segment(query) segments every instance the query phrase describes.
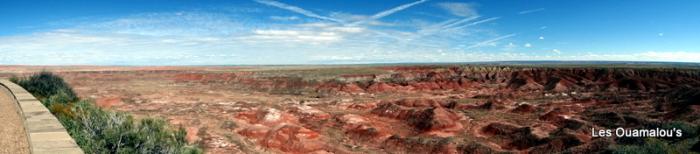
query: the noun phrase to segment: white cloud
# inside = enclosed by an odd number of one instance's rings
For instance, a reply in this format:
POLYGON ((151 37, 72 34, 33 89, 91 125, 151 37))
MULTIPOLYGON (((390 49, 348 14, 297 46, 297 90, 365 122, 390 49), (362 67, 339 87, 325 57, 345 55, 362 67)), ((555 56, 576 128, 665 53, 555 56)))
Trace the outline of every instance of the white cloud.
POLYGON ((649 52, 645 52, 636 54, 636 55, 641 57, 641 59, 647 59, 657 61, 675 61, 696 62, 700 62, 700 51, 698 52, 690 52, 682 51, 668 52, 648 51, 649 52))
POLYGON ((390 23, 389 23, 377 20, 372 20, 371 21, 370 16, 366 15, 354 14, 342 12, 332 12, 330 15, 331 17, 345 21, 350 22, 351 24, 346 24, 349 26, 357 26, 356 24, 354 25, 352 23, 355 22, 359 22, 363 21, 365 24, 373 26, 393 26, 396 24, 390 23))
MULTIPOLYGON (((379 18, 423 2, 417 1, 370 16, 345 13, 331 13, 328 20, 302 20, 305 16, 264 16, 259 18, 266 20, 277 20, 272 24, 221 14, 201 11, 179 12, 142 13, 109 19, 103 19, 78 22, 64 28, 10 36, 0 36, 0 64, 85 64, 173 65, 220 64, 289 64, 336 63, 397 62, 454 62, 500 60, 537 60, 602 59, 615 60, 626 59, 641 60, 700 61, 699 52, 647 52, 612 55, 572 55, 573 52, 561 52, 557 50, 536 53, 528 52, 520 53, 513 50, 522 46, 533 47, 530 43, 511 42, 507 39, 517 35, 513 33, 506 35, 487 26, 474 26, 500 19, 499 17, 481 18, 477 16, 465 17, 456 17, 440 22, 419 19, 393 22, 391 26, 378 27, 381 22, 379 18), (337 21, 355 22, 364 21, 364 23, 356 25, 337 23, 337 21)), ((287 5, 282 5, 269 1, 272 6, 308 13, 287 5)))
POLYGON ((331 12, 329 16, 334 18, 339 19, 346 21, 356 21, 365 20, 369 18, 369 16, 368 15, 364 15, 354 14, 343 12, 331 12))
POLYGON ((43 65, 73 65, 88 64, 92 65, 115 64, 126 64, 130 65, 145 64, 177 65, 180 64, 196 64, 196 60, 209 60, 210 63, 222 63, 224 59, 233 57, 236 54, 224 52, 216 47, 214 47, 215 42, 219 42, 218 38, 208 38, 204 37, 200 38, 190 37, 184 38, 129 36, 131 35, 99 34, 90 34, 75 30, 69 31, 54 31, 35 33, 30 35, 9 37, 0 37, 0 60, 0 64, 20 64, 43 65), (222 57, 212 57, 206 55, 225 55, 222 57))
POLYGON ((419 25, 419 30, 415 33, 417 34, 405 39, 410 40, 417 39, 421 37, 424 37, 432 35, 437 34, 444 31, 456 30, 458 28, 454 28, 454 27, 467 22, 480 18, 477 16, 474 17, 469 17, 462 19, 458 20, 456 19, 450 19, 442 22, 431 24, 422 23, 416 24, 414 25, 419 25))
POLYGON ((513 43, 514 42, 510 42, 502 48, 504 49, 502 50, 507 51, 511 51, 515 50, 518 46, 513 43))
POLYGON ((299 35, 300 33, 299 31, 287 30, 255 30, 254 33, 260 35, 271 35, 288 36, 292 36, 299 35))
POLYGON ((604 61, 644 61, 667 62, 700 62, 700 51, 693 52, 683 51, 648 51, 644 52, 617 53, 594 53, 590 52, 581 54, 577 54, 565 56, 555 56, 548 59, 565 60, 571 60, 584 61, 588 60, 597 61, 603 60, 604 61))
POLYGON ((272 0, 254 0, 257 2, 261 4, 267 5, 287 10, 301 14, 306 16, 324 20, 332 21, 340 23, 343 23, 344 21, 329 17, 320 15, 302 8, 295 6, 290 5, 276 1, 272 0))
POLYGON ((501 36, 488 40, 476 43, 476 44, 469 46, 465 49, 469 49, 479 47, 490 45, 492 46, 495 44, 492 44, 500 40, 509 38, 517 35, 515 34, 507 34, 509 35, 505 35, 501 36))
POLYGON ((561 54, 561 51, 557 49, 553 49, 552 52, 557 54, 561 54))
POLYGON ((541 36, 537 39, 542 40, 544 40, 544 38, 545 37, 541 36))
POLYGON ((453 2, 443 2, 438 4, 439 7, 445 10, 453 15, 463 17, 468 17, 479 16, 475 8, 475 4, 471 3, 453 2))
POLYGON ((493 21, 500 19, 500 17, 493 17, 489 18, 477 21, 471 23, 456 27, 450 29, 460 29, 465 28, 470 26, 474 26, 480 24, 493 21))
POLYGON ((519 15, 520 13, 520 15, 533 13, 543 11, 546 9, 544 8, 539 8, 535 9, 525 10, 518 12, 519 15))
POLYGON ((223 14, 202 12, 173 12, 169 13, 143 13, 131 15, 111 20, 99 22, 93 22, 77 25, 70 30, 91 33, 100 33, 107 32, 126 35, 164 36, 172 34, 193 36, 204 35, 230 35, 244 31, 244 24, 233 20, 228 16, 223 14))
POLYGON ((406 4, 405 4, 389 9, 375 14, 366 19, 354 22, 349 24, 350 25, 352 26, 361 24, 365 23, 382 18, 411 7, 428 1, 429 0, 421 0, 414 2, 406 4))
MULTIPOLYGON (((479 18, 479 16, 474 16, 470 17, 467 17, 463 19, 448 24, 440 27, 442 29, 451 28, 458 25, 471 21, 475 20, 479 18)), ((476 22, 470 24, 470 25, 474 25, 478 24, 483 23, 484 20, 476 22)), ((492 18, 491 20, 493 20, 492 18)))
POLYGON ((284 21, 288 21, 299 20, 300 18, 296 16, 270 16, 270 19, 275 20, 284 21))
POLYGON ((658 37, 659 35, 660 37, 665 35, 663 34, 665 33, 658 33, 658 37))
POLYGON ((365 31, 366 29, 362 27, 357 27, 343 26, 340 26, 336 27, 331 27, 327 28, 327 30, 340 32, 351 33, 359 33, 365 31))
POLYGON ((253 30, 254 35, 241 37, 240 39, 244 41, 255 42, 292 42, 312 44, 322 44, 336 42, 342 40, 342 36, 334 32, 324 32, 310 31, 288 30, 253 30))

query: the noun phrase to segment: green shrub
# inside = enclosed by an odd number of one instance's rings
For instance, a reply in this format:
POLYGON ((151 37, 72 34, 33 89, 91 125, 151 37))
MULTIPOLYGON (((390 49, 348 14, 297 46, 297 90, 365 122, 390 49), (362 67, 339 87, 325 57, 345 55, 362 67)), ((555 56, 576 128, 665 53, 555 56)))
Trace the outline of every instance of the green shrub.
POLYGON ((654 129, 658 128, 666 130, 679 129, 682 131, 682 136, 680 137, 663 138, 663 139, 673 141, 685 140, 686 139, 698 137, 700 134, 698 134, 698 127, 691 123, 680 121, 667 121, 665 122, 652 122, 645 124, 645 128, 648 129, 654 129))
POLYGON ((27 78, 13 78, 12 81, 19 84, 36 96, 41 98, 41 102, 54 114, 85 153, 170 153, 203 153, 200 149, 192 145, 188 145, 185 139, 186 133, 182 128, 172 128, 162 119, 147 118, 139 120, 135 120, 132 116, 124 113, 104 110, 94 105, 93 101, 85 100, 79 100, 71 88, 59 77, 47 72, 43 72, 27 78))
POLYGON ((60 93, 65 93, 65 96, 71 101, 77 101, 78 98, 75 93, 69 85, 60 77, 50 72, 42 72, 32 75, 27 78, 20 78, 14 77, 10 80, 21 86, 29 92, 41 100, 60 93))
POLYGON ((664 140, 656 138, 647 138, 644 140, 644 144, 640 145, 622 145, 614 146, 611 153, 618 154, 647 154, 668 153, 672 153, 677 154, 684 153, 697 153, 690 150, 693 144, 699 140, 695 138, 676 142, 671 142, 664 140))
POLYGON ((698 129, 699 128, 693 125, 693 124, 681 121, 670 121, 672 122, 664 123, 665 124, 661 126, 661 129, 665 129, 669 130, 674 128, 682 130, 683 134, 684 135, 678 138, 679 139, 684 139, 696 137, 699 135, 697 131, 698 129))
POLYGON ((410 81, 402 77, 391 77, 389 78, 385 78, 381 79, 381 81, 387 83, 391 83, 400 85, 404 86, 408 85, 410 81))
POLYGON ((65 105, 77 101, 77 98, 76 98, 67 92, 63 90, 61 90, 56 93, 56 94, 48 96, 47 98, 42 99, 42 101, 41 101, 45 106, 49 106, 49 107, 54 104, 61 104, 65 105))
POLYGON ((168 127, 167 123, 161 119, 147 118, 135 121, 133 117, 127 114, 115 112, 106 111, 94 105, 88 101, 81 101, 76 103, 73 109, 76 118, 61 117, 61 122, 65 124, 69 132, 74 137, 76 141, 86 153, 197 153, 202 152, 195 147, 187 145, 185 138, 186 132, 182 129, 175 129, 168 127))

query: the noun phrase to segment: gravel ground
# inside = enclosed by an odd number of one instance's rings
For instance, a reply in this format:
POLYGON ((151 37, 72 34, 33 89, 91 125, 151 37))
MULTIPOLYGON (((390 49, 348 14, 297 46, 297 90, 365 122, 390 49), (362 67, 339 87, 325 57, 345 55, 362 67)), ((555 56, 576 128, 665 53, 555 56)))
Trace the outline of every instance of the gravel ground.
POLYGON ((14 99, 10 94, 9 90, 4 87, 0 86, 0 154, 26 154, 30 153, 28 141, 26 133, 24 127, 21 115, 19 115, 17 106, 16 105, 14 99))

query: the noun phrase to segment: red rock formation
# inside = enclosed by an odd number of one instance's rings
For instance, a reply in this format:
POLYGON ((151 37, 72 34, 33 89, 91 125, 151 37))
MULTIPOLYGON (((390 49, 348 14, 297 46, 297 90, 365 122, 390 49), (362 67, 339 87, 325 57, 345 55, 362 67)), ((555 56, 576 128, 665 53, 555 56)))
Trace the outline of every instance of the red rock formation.
POLYGON ((501 144, 502 148, 507 149, 516 149, 521 150, 545 143, 545 137, 534 134, 531 127, 522 127, 515 125, 506 123, 502 123, 496 122, 497 123, 492 123, 482 128, 482 133, 489 136, 493 138, 501 144))
POLYGON ((454 135, 449 132, 455 132, 461 130, 464 126, 459 122, 465 118, 463 116, 443 107, 440 103, 430 100, 402 100, 395 102, 384 102, 370 112, 377 115, 401 120, 405 121, 420 133, 425 133, 443 136, 449 136, 454 135))
POLYGON ((258 141, 260 145, 267 148, 278 149, 286 153, 308 153, 323 150, 324 146, 323 142, 319 140, 319 135, 318 133, 302 127, 290 125, 284 125, 280 127, 269 131, 262 140, 258 141))

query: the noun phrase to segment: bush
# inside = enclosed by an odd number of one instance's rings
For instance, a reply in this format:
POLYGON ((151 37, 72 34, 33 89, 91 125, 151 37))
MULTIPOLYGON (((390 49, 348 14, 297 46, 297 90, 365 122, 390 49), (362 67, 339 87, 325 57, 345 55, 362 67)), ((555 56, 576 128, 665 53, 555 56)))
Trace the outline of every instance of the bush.
POLYGON ((60 77, 50 72, 41 72, 31 76, 27 78, 20 78, 14 77, 9 80, 13 81, 41 100, 60 93, 65 93, 66 98, 71 101, 77 101, 78 98, 75 93, 69 85, 60 77))
POLYGON ((682 121, 668 121, 666 122, 652 122, 645 124, 645 128, 648 129, 654 129, 658 128, 666 130, 676 129, 680 129, 682 132, 682 136, 680 137, 663 138, 664 140, 675 141, 685 140, 686 139, 698 137, 700 135, 698 132, 698 127, 691 123, 686 122, 682 121))
POLYGON ((646 154, 669 153, 691 153, 690 149, 691 141, 680 142, 678 143, 672 144, 669 142, 660 139, 654 138, 646 138, 644 145, 619 145, 612 149, 612 153, 617 154, 628 154, 637 153, 646 154))
POLYGON ((148 118, 136 120, 130 115, 123 113, 104 110, 94 105, 93 101, 85 100, 79 100, 72 89, 59 77, 47 72, 43 72, 27 78, 13 78, 11 80, 23 87, 36 96, 40 98, 42 103, 47 106, 63 125, 85 153, 199 153, 203 153, 200 149, 192 145, 188 145, 185 139, 186 133, 182 128, 175 129, 168 126, 164 120, 160 119, 148 118))
POLYGON ((54 104, 61 104, 66 105, 71 103, 77 101, 77 98, 76 98, 67 92, 63 90, 61 90, 56 93, 56 94, 48 96, 48 98, 45 98, 41 101, 44 105, 49 107, 54 104))
POLYGON ((185 138, 186 132, 182 129, 176 129, 170 128, 164 120, 159 119, 147 118, 135 121, 132 116, 122 113, 112 112, 103 110, 88 101, 82 101, 75 103, 73 110, 76 118, 61 117, 61 122, 66 125, 69 132, 86 153, 198 153, 202 152, 195 147, 187 145, 185 138))

